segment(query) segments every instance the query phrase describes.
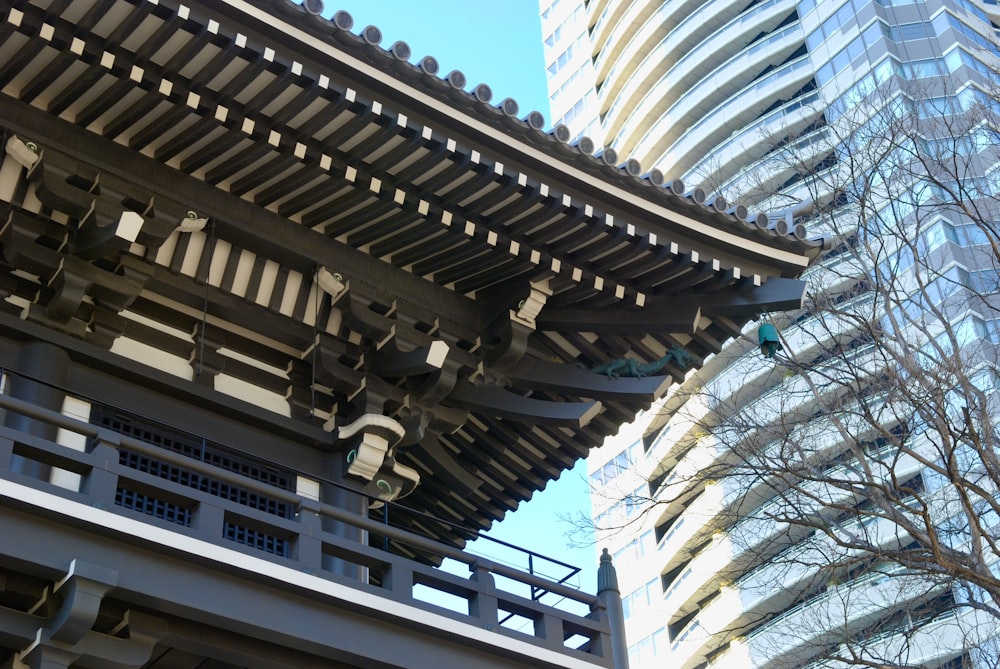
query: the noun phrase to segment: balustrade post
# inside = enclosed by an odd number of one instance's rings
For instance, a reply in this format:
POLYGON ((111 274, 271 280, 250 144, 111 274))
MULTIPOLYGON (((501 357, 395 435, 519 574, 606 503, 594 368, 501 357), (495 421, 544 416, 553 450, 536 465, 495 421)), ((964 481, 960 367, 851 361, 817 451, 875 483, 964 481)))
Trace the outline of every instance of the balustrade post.
POLYGON ((615 569, 608 549, 604 547, 600 560, 598 572, 598 605, 603 608, 610 627, 610 650, 614 669, 629 669, 628 649, 625 631, 623 607, 615 569))
POLYGON ((13 455, 13 444, 12 440, 4 438, 0 438, 0 471, 8 471, 11 467, 11 459, 13 455))
POLYGON ((117 466, 119 462, 119 434, 106 430, 102 430, 91 451, 93 464, 89 473, 86 477, 82 490, 87 494, 92 506, 103 509, 109 509, 114 505, 116 497, 118 481, 117 466))
POLYGON ((311 499, 303 499, 298 510, 298 522, 300 527, 295 544, 295 555, 301 569, 309 574, 319 574, 322 570, 322 561, 323 533, 320 504, 316 501, 311 499))
POLYGON ((482 627, 488 630, 497 631, 499 624, 499 610, 494 577, 489 567, 477 561, 470 565, 471 576, 470 581, 475 582, 477 586, 475 592, 469 604, 469 615, 478 619, 482 627))
POLYGON ((413 594, 413 569, 406 559, 395 556, 391 556, 392 561, 382 576, 382 587, 387 590, 392 598, 399 601, 408 602, 412 600, 413 594))
POLYGON ((546 645, 555 649, 563 649, 565 638, 563 620, 560 616, 554 615, 554 611, 543 614, 534 620, 534 633, 537 638, 544 640, 546 645))
POLYGON ((197 532, 198 538, 214 544, 219 544, 224 535, 225 511, 222 507, 202 501, 195 510, 193 524, 197 532))

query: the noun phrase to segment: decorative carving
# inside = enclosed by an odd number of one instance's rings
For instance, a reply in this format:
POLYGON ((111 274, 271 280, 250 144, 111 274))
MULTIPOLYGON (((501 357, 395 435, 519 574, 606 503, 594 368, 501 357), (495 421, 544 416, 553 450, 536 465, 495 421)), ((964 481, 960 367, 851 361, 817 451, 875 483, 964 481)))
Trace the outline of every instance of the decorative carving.
POLYGON ((208 221, 207 217, 204 217, 192 210, 188 210, 177 226, 177 231, 183 233, 188 233, 200 231, 204 229, 208 221))
POLYGON ((344 278, 340 273, 332 272, 325 267, 321 267, 317 270, 316 277, 317 285, 330 296, 335 303, 339 297, 348 289, 348 285, 344 278))
POLYGON ((5 144, 5 150, 7 154, 12 156, 16 161, 24 167, 30 170, 39 159, 39 147, 33 142, 22 140, 15 135, 11 135, 5 144))
POLYGON ((520 388, 550 391, 558 393, 604 400, 620 400, 625 399, 649 403, 662 395, 674 380, 672 376, 624 377, 606 377, 579 366, 546 361, 530 358, 526 358, 507 372, 507 376, 513 384, 520 388))
POLYGON ((390 448, 399 442, 405 434, 405 428, 397 421, 384 415, 373 413, 366 413, 348 425, 337 428, 334 437, 336 441, 348 441, 352 447, 348 454, 348 473, 371 481, 375 480, 383 466, 390 448))
POLYGON ((380 508, 383 502, 392 501, 408 495, 416 488, 420 481, 419 473, 414 469, 400 463, 390 454, 386 458, 376 474, 365 488, 365 492, 379 500, 372 503, 370 508, 380 508))
POLYGON ((491 372, 502 372, 519 361, 527 351, 529 337, 536 331, 536 320, 547 300, 552 294, 548 278, 530 283, 528 296, 519 302, 516 309, 511 309, 497 317, 486 330, 491 336, 485 360, 486 366, 480 366, 480 373, 487 375, 491 372))
POLYGON ((621 377, 628 377, 641 378, 655 374, 672 361, 683 369, 691 365, 693 358, 685 351, 675 347, 659 359, 648 363, 641 363, 629 357, 613 360, 593 368, 589 371, 593 373, 605 375, 610 379, 621 377))
POLYGON ((535 320, 545 305, 548 298, 552 296, 553 292, 549 285, 549 280, 547 279, 541 281, 531 282, 529 295, 518 306, 516 312, 512 312, 511 318, 534 330, 535 328, 535 320))

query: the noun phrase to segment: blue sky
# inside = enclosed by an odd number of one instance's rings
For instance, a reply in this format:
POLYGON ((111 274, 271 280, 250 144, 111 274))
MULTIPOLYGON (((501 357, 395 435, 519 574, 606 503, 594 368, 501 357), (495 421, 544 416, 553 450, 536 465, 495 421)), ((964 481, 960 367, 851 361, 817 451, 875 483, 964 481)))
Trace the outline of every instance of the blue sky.
MULTIPOLYGON (((550 125, 538 5, 535 0, 338 0, 325 0, 325 16, 344 9, 353 17, 355 34, 370 24, 377 26, 383 33, 382 46, 387 47, 400 39, 412 48, 411 63, 429 55, 434 56, 441 65, 441 76, 457 68, 467 76, 469 90, 480 83, 490 85, 495 103, 509 96, 517 100, 522 118, 532 110, 541 111, 550 125)), ((591 546, 570 548, 567 534, 573 527, 559 517, 590 511, 585 464, 581 462, 492 529, 489 535, 580 567, 585 570, 573 583, 589 593, 596 590, 597 551, 591 546)), ((559 577, 553 566, 536 566, 539 570, 559 577)), ((472 550, 496 552, 479 542, 472 550)))
POLYGON ((412 49, 411 63, 428 55, 434 56, 441 65, 441 76, 457 68, 467 76, 469 90, 481 83, 490 85, 495 103, 509 96, 518 101, 521 118, 534 109, 541 112, 549 119, 538 4, 535 0, 324 0, 326 16, 338 10, 348 11, 354 19, 353 32, 357 33, 369 25, 376 25, 383 33, 382 47, 388 47, 398 40, 406 42, 412 49))

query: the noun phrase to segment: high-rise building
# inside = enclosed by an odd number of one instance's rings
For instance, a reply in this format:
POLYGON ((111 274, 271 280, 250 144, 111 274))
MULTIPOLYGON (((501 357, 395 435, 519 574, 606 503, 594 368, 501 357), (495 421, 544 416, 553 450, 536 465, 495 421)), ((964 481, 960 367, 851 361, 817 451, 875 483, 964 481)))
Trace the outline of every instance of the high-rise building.
MULTIPOLYGON (((664 0, 592 0, 584 4, 587 41, 580 37, 574 2, 541 0, 546 34, 561 34, 551 17, 570 16, 573 55, 587 48, 595 83, 598 117, 566 115, 556 74, 565 48, 547 51, 554 119, 569 126, 566 138, 587 134, 613 151, 617 162, 638 175, 655 170, 685 191, 744 218, 734 201, 769 211, 789 207, 778 216, 749 218, 751 225, 800 231, 798 224, 825 225, 818 212, 809 221, 798 216, 849 204, 823 175, 838 174, 838 137, 843 135, 843 115, 870 94, 906 100, 905 113, 924 119, 966 109, 996 87, 995 35, 1000 9, 993 0, 764 0, 755 2, 664 0), (807 173, 789 166, 790 154, 807 173)), ((929 587, 828 621, 844 628, 840 635, 813 636, 791 626, 837 589, 828 583, 798 590, 768 563, 775 551, 739 552, 731 538, 743 529, 732 511, 730 481, 704 481, 663 502, 667 488, 726 458, 726 448, 705 435, 702 426, 716 422, 719 404, 744 406, 782 382, 782 376, 746 372, 744 352, 755 347, 745 337, 731 343, 675 389, 667 400, 590 457, 596 526, 628 529, 600 536, 613 546, 621 576, 632 667, 741 667, 807 666, 846 638, 877 628, 884 639, 914 638, 907 661, 922 667, 967 666, 969 637, 951 636, 940 615, 956 595, 929 587), (939 626, 926 639, 913 632, 917 619, 939 626), (893 637, 898 615, 908 617, 893 637)), ((977 298, 975 284, 965 276, 983 269, 962 250, 983 243, 951 233, 968 222, 960 213, 943 209, 932 221, 945 229, 933 243, 927 233, 913 247, 945 254, 971 304, 977 298)), ((997 157, 973 140, 980 154, 968 175, 970 182, 995 173, 997 157)), ((927 487, 929 478, 911 463, 896 472, 900 481, 927 487)), ((990 340, 980 316, 973 316, 968 331, 990 340)), ((838 576, 874 589, 871 573, 838 576)), ((782 548, 791 550, 808 539, 789 532, 782 548)), ((773 500, 765 496, 742 509, 748 514, 773 500)))
POLYGON ((600 132, 598 101, 595 85, 595 70, 591 56, 590 39, 588 31, 588 14, 583 0, 558 0, 542 7, 541 16, 543 39, 543 50, 546 66, 552 125, 564 125, 572 129, 574 138, 586 136, 596 140, 600 132))

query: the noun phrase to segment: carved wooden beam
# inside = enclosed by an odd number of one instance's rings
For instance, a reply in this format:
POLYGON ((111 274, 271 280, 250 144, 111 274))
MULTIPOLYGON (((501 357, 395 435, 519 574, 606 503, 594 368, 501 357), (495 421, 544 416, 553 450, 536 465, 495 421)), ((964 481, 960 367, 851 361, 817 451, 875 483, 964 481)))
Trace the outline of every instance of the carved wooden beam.
POLYGON ((696 329, 701 316, 698 303, 683 298, 672 302, 663 299, 657 306, 649 305, 642 309, 626 311, 618 309, 574 309, 570 308, 545 310, 536 320, 538 329, 560 332, 592 332, 600 334, 635 335, 675 333, 692 334, 696 329))
POLYGON ((675 376, 667 375, 638 378, 626 377, 613 378, 574 366, 535 359, 525 359, 504 373, 513 383, 520 387, 554 392, 603 400, 607 400, 652 402, 660 396, 674 380, 675 376))
MULTIPOLYGON (((753 286, 745 290, 704 296, 700 298, 702 312, 709 317, 718 314, 732 317, 741 316, 754 316, 771 311, 788 311, 802 308, 805 297, 805 281, 780 277, 771 277, 759 286, 753 286)), ((697 295, 688 299, 700 299, 697 295)))
POLYGON ((83 220, 93 212, 99 190, 96 176, 90 175, 84 176, 48 165, 43 152, 27 174, 28 181, 34 183, 36 195, 40 201, 53 210, 65 213, 74 219, 83 220))
POLYGON ((526 423, 539 423, 551 425, 562 425, 579 428, 585 426, 602 409, 601 402, 557 402, 526 397, 510 391, 500 386, 488 385, 480 387, 461 380, 446 401, 450 404, 476 412, 526 423))
POLYGON ((388 451, 401 440, 405 432, 403 426, 397 421, 387 416, 374 413, 365 413, 350 424, 336 428, 334 432, 335 441, 349 442, 352 447, 348 454, 348 472, 372 482, 382 467, 388 451))
POLYGON ((457 490, 463 493, 467 493, 477 490, 483 482, 455 460, 449 452, 440 442, 437 436, 432 434, 420 441, 419 446, 425 455, 435 466, 434 470, 436 476, 440 477, 457 490))
POLYGON ((440 370, 444 365, 449 352, 449 346, 445 341, 437 340, 426 346, 405 353, 399 349, 395 342, 391 342, 371 355, 371 370, 379 375, 387 377, 403 377, 420 375, 440 370))
POLYGON ((74 316, 79 308, 85 296, 95 280, 96 268, 80 258, 70 256, 62 258, 59 267, 49 282, 49 288, 54 292, 46 307, 47 316, 55 321, 64 323, 74 316))
POLYGON ((117 585, 118 573, 112 569, 79 560, 72 560, 68 574, 56 586, 53 593, 60 601, 59 607, 47 626, 51 639, 67 644, 76 644, 92 627, 97 618, 103 596, 117 585))

